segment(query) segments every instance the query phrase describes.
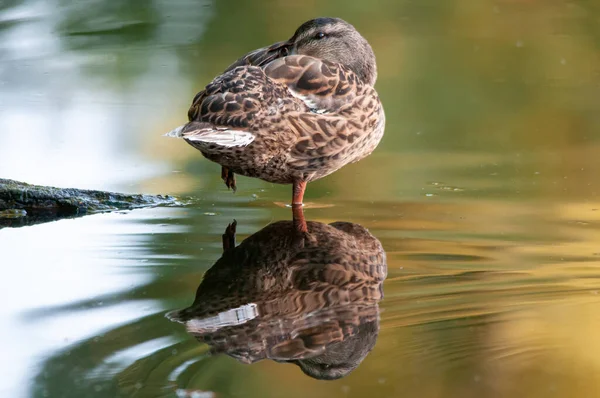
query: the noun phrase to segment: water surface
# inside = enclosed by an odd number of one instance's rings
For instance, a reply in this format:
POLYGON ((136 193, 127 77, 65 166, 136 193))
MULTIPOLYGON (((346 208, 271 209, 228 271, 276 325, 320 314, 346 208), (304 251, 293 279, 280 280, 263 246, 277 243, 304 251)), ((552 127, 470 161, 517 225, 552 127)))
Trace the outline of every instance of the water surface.
POLYGON ((19 397, 173 397, 200 392, 207 397, 348 397, 591 397, 600 389, 600 244, 600 207, 598 178, 600 166, 600 9, 590 1, 558 1, 332 2, 322 3, 181 1, 123 2, 10 0, 0 4, 0 176, 40 184, 136 192, 173 194, 194 198, 188 205, 91 216, 25 227, 0 229, 2 272, 1 336, 3 357, 1 395, 19 397), (302 21, 320 15, 337 15, 351 22, 372 42, 379 63, 378 89, 387 113, 386 137, 372 156, 308 186, 306 218, 319 223, 342 221, 361 225, 380 241, 387 257, 387 274, 379 307, 379 331, 374 347, 354 371, 339 380, 326 381, 308 377, 297 366, 265 360, 248 365, 226 355, 210 355, 210 348, 163 315, 191 304, 205 272, 222 256, 222 233, 236 218, 238 243, 276 221, 292 219, 290 210, 279 205, 289 200, 291 188, 240 177, 236 194, 227 191, 220 179, 220 169, 188 146, 160 135, 183 122, 191 97, 235 58, 251 49, 287 38, 302 21))

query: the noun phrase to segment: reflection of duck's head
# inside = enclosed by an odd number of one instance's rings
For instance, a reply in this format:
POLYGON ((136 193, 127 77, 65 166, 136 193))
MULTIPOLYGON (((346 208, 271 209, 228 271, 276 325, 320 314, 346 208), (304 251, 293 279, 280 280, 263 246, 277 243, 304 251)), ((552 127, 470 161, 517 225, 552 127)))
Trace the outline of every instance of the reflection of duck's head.
POLYGON ((385 253, 379 241, 360 225, 343 222, 327 224, 307 222, 308 233, 299 232, 292 222, 281 221, 269 225, 245 240, 236 248, 234 242, 235 224, 229 226, 224 237, 224 254, 205 275, 191 307, 169 313, 169 318, 186 324, 188 332, 212 347, 213 352, 225 353, 245 363, 250 363, 267 358, 280 362, 295 363, 309 376, 321 379, 334 379, 343 377, 358 366, 375 345, 379 327, 378 301, 383 297, 382 283, 387 273, 385 253))
POLYGON ((330 344, 322 354, 312 357, 308 357, 304 359, 289 361, 298 365, 304 373, 316 379, 331 380, 342 378, 358 367, 363 360, 375 345, 377 339, 379 327, 378 314, 374 313, 374 318, 369 320, 364 320, 358 324, 358 329, 355 334, 340 342, 330 344))

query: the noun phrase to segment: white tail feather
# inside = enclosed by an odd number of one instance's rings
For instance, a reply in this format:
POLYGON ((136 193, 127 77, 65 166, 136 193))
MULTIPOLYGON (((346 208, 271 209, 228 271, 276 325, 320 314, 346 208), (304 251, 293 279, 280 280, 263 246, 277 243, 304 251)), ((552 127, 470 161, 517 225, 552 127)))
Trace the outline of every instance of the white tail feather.
POLYGON ((186 140, 196 142, 204 142, 226 147, 235 147, 246 146, 253 142, 255 138, 254 134, 245 131, 235 130, 209 130, 202 132, 194 132, 186 133, 184 137, 186 140))
POLYGON ((164 135, 164 136, 176 138, 181 138, 182 136, 182 131, 185 125, 183 125, 176 128, 165 134, 164 135))

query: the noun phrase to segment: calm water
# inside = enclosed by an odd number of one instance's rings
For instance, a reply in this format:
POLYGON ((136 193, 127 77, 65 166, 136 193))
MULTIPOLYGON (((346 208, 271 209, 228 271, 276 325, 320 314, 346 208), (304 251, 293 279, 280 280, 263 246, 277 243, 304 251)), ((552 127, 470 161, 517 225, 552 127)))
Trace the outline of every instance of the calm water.
MULTIPOLYGON (((12 397, 514 397, 593 397, 600 388, 600 153, 600 8, 592 1, 491 0, 306 2, 293 6, 283 1, 238 2, 201 0, 137 2, 3 0, 0 5, 0 176, 39 184, 178 195, 193 198, 187 206, 98 215, 0 231, 1 274, 0 307, 1 396, 12 397), (191 97, 233 60, 249 50, 289 37, 300 22, 319 15, 337 15, 353 23, 371 41, 379 61, 378 89, 387 112, 386 136, 373 156, 308 186, 306 218, 319 223, 342 221, 366 227, 387 253, 384 299, 349 318, 333 307, 291 317, 293 321, 336 322, 352 334, 365 337, 356 317, 372 326, 361 347, 371 351, 351 374, 334 381, 311 379, 297 366, 265 359, 249 365, 213 350, 186 332, 186 326, 166 319, 166 312, 191 306, 204 273, 223 256, 222 233, 236 218, 238 243, 280 220, 290 220, 291 212, 279 204, 289 201, 291 188, 240 177, 236 195, 224 189, 219 169, 186 144, 160 136, 184 121, 191 97)), ((254 323, 252 309, 237 310, 237 323, 242 312, 254 323)), ((241 281, 249 276, 241 273, 231 279, 241 281)))

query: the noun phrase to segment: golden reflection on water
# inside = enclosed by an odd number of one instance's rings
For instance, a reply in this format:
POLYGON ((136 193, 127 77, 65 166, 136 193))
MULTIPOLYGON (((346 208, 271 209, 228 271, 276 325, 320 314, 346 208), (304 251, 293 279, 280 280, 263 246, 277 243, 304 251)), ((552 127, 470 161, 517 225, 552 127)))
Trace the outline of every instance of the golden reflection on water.
MULTIPOLYGON (((404 368, 397 372, 405 377, 419 378, 423 383, 408 383, 404 385, 409 396, 496 396, 501 397, 592 396, 600 384, 600 345, 596 343, 595 332, 600 325, 600 270, 598 217, 595 202, 553 204, 541 210, 536 202, 507 204, 478 201, 469 208, 469 223, 440 223, 435 227, 437 238, 412 237, 398 241, 393 249, 381 239, 388 252, 389 275, 386 287, 386 298, 382 306, 382 333, 378 348, 390 366, 393 359, 403 358, 404 368)), ((463 212, 451 203, 445 207, 446 213, 463 212)))

